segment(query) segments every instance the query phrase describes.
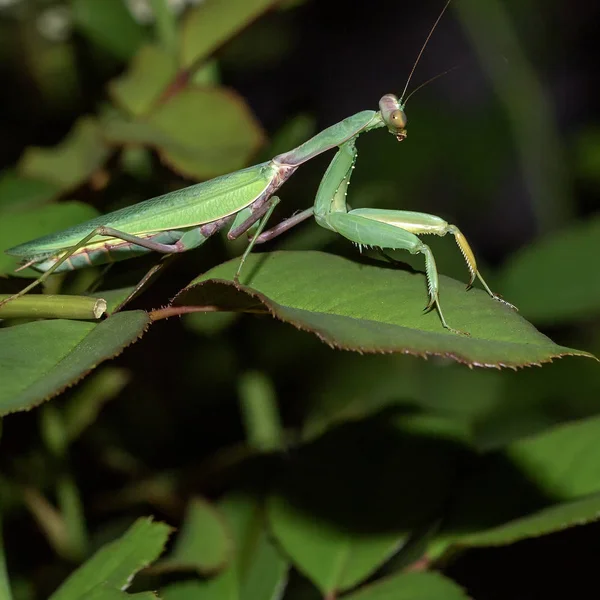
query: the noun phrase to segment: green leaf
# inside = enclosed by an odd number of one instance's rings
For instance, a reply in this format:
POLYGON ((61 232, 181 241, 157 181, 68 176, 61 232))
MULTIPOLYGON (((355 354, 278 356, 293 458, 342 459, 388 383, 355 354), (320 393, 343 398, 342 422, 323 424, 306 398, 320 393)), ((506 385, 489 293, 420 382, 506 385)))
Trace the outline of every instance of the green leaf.
POLYGON ((146 34, 142 26, 135 21, 123 0, 73 0, 71 6, 74 27, 99 46, 117 58, 126 61, 132 57, 145 40, 146 34))
POLYGON ((19 265, 20 259, 6 254, 4 250, 39 237, 74 225, 95 217, 99 214, 92 206, 74 201, 70 201, 57 204, 51 204, 27 211, 3 214, 0 220, 0 274, 7 273, 17 276, 38 277, 40 273, 30 268, 14 274, 14 270, 19 265))
POLYGON ((53 199, 60 194, 60 188, 54 184, 34 179, 23 177, 12 170, 5 170, 0 175, 0 211, 24 210, 33 208, 45 203, 53 199))
POLYGON ((218 505, 233 533, 235 548, 232 561, 227 568, 215 576, 201 581, 176 583, 161 590, 161 598, 168 600, 234 600, 276 600, 280 597, 285 584, 288 567, 287 562, 274 546, 266 529, 261 507, 253 497, 238 494, 227 497, 218 505))
POLYGON ((85 594, 85 600, 158 600, 158 596, 151 592, 144 592, 133 594, 128 594, 125 592, 108 588, 101 586, 102 587, 97 587, 85 594))
POLYGON ((75 188, 82 184, 98 169, 102 166, 110 152, 102 137, 100 128, 95 120, 90 117, 83 117, 77 121, 73 128, 64 140, 54 148, 29 147, 24 153, 18 165, 19 170, 24 176, 44 181, 57 186, 64 192, 75 188))
POLYGON ((160 590, 160 599, 165 600, 229 600, 232 596, 219 596, 215 595, 211 596, 205 589, 206 584, 198 581, 185 581, 174 583, 160 590))
POLYGON ((228 529, 227 524, 218 510, 203 499, 196 497, 189 502, 185 519, 177 538, 172 553, 155 567, 161 571, 196 570, 199 574, 204 575, 218 571, 224 568, 231 557, 233 551, 231 534, 228 529))
POLYGON ((113 357, 139 338, 149 326, 149 316, 143 311, 129 311, 114 315, 99 324, 79 321, 53 320, 32 322, 0 329, 0 415, 28 409, 57 394, 78 381, 105 360, 113 357))
POLYGON ((444 330, 435 311, 423 315, 423 307, 427 301, 426 282, 424 274, 412 273, 385 265, 366 264, 319 252, 274 252, 250 255, 244 266, 241 280, 244 285, 236 286, 232 280, 239 263, 239 258, 222 264, 197 278, 175 298, 175 305, 216 305, 223 309, 253 312, 264 311, 303 330, 311 331, 321 339, 334 347, 366 353, 401 352, 423 356, 439 355, 473 366, 500 367, 516 367, 542 363, 566 355, 592 356, 585 352, 556 345, 515 312, 496 301, 480 290, 465 292, 463 284, 442 276, 440 282, 442 303, 447 321, 454 327, 471 333, 470 338, 444 330))
POLYGON ((140 116, 146 114, 155 105, 177 74, 177 69, 174 59, 162 48, 156 45, 144 45, 136 55, 126 73, 120 77, 110 82, 109 89, 116 102, 133 116, 140 116))
POLYGON ((517 254, 505 268, 500 279, 500 286, 504 294, 516 304, 526 317, 538 323, 554 325, 592 316, 600 313, 600 280, 588 258, 600 255, 600 216, 596 216, 562 230, 529 246, 517 254))
POLYGON ((277 3, 277 0, 230 0, 226 3, 219 0, 207 0, 199 6, 189 12, 184 22, 181 40, 181 63, 186 69, 206 58, 221 45, 257 18, 264 12, 277 3))
POLYGON ((73 600, 86 598, 97 586, 120 591, 125 590, 130 584, 135 574, 155 560, 162 552, 168 539, 171 529, 168 525, 161 523, 154 523, 151 519, 143 518, 136 521, 121 538, 104 546, 93 555, 89 560, 76 570, 50 598, 50 600, 73 600))
POLYGON ((506 539, 506 543, 517 540, 516 535, 540 535, 600 516, 599 504, 596 496, 600 496, 600 468, 596 454, 597 441, 600 434, 600 416, 555 427, 544 433, 520 440, 507 446, 503 453, 490 453, 456 491, 456 496, 448 513, 440 539, 444 545, 449 541, 455 544, 462 544, 464 540, 479 539, 484 540, 490 532, 490 539, 506 539))
POLYGON ((415 531, 437 519, 447 501, 454 482, 457 466, 463 458, 465 448, 459 434, 447 420, 401 415, 392 419, 388 413, 378 417, 340 426, 298 451, 293 459, 286 462, 284 475, 277 490, 269 499, 268 516, 272 532, 297 569, 303 573, 327 596, 352 588, 373 573, 393 554, 402 549, 415 531))
POLYGON ((379 580, 344 597, 344 600, 468 600, 468 596, 457 584, 440 574, 423 572, 424 573, 408 573, 395 575, 379 580))
POLYGON ((188 88, 175 95, 159 106, 147 118, 147 123, 152 126, 149 133, 153 135, 165 136, 168 141, 156 144, 162 159, 180 173, 193 178, 205 179, 228 172, 237 170, 246 165, 263 141, 262 130, 244 102, 236 93, 219 88, 201 89, 188 88))
POLYGON ((590 493, 600 493, 600 464, 597 458, 597 446, 600 435, 600 416, 558 426, 544 433, 511 444, 507 449, 506 453, 513 463, 526 474, 529 481, 534 483, 550 497, 562 499, 574 499, 590 493))
POLYGON ((521 540, 548 534, 566 529, 570 527, 595 521, 600 519, 600 494, 596 494, 589 497, 559 504, 546 508, 529 515, 508 522, 499 526, 460 538, 457 544, 463 547, 494 546, 510 544, 521 540))

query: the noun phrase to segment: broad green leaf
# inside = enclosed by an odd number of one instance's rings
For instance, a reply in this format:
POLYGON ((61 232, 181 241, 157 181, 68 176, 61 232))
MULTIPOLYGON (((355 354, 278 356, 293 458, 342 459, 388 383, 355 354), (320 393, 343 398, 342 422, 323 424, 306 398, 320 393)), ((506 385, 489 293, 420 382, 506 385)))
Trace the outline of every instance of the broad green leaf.
POLYGON ((126 73, 118 78, 110 82, 109 87, 111 93, 116 102, 132 115, 139 116, 146 114, 157 102, 170 84, 175 78, 177 71, 174 59, 162 47, 155 45, 144 45, 136 55, 126 73))
POLYGON ((592 493, 600 493, 600 463, 597 459, 597 445, 600 438, 600 416, 558 426, 544 433, 519 441, 508 446, 506 454, 527 476, 529 481, 533 482, 550 497, 561 499, 574 499, 592 493))
POLYGON ((20 173, 27 177, 44 181, 57 186, 64 192, 73 189, 82 184, 98 169, 102 166, 110 151, 102 138, 100 129, 96 121, 90 117, 83 117, 77 121, 73 128, 64 140, 56 146, 51 148, 30 147, 24 153, 18 165, 20 173))
POLYGON ((473 366, 498 367, 516 367, 542 363, 566 355, 592 356, 588 353, 555 344, 514 311, 493 300, 482 290, 464 291, 464 284, 442 276, 440 280, 442 304, 447 321, 456 328, 471 333, 470 338, 444 330, 435 311, 423 315, 423 307, 427 300, 425 276, 380 264, 366 264, 319 252, 275 252, 250 255, 244 266, 241 278, 242 286, 236 286, 232 280, 240 260, 235 259, 212 269, 196 279, 176 297, 175 305, 215 305, 227 310, 270 312, 274 316, 301 329, 310 331, 334 347, 366 353, 400 352, 423 356, 440 355, 473 366))
POLYGON ((158 145, 158 150, 162 158, 177 171, 187 176, 204 179, 239 169, 246 165, 263 141, 263 134, 261 128, 243 100, 234 92, 218 88, 198 89, 188 88, 173 96, 154 110, 147 118, 147 122, 161 135, 167 136, 169 142, 158 145))
POLYGON ((334 527, 310 514, 303 514, 295 509, 281 496, 274 496, 269 504, 269 515, 272 530, 279 544, 291 559, 297 569, 310 579, 326 596, 351 588, 370 575, 401 546, 399 535, 352 535, 334 527))
POLYGON ((194 570, 204 575, 218 571, 224 568, 230 559, 233 551, 231 534, 224 519, 219 510, 201 498, 196 497, 192 499, 188 505, 186 517, 177 536, 172 553, 155 567, 161 571, 194 570))
POLYGON ((595 498, 600 495, 600 469, 596 453, 597 441, 600 434, 600 416, 588 419, 560 425, 544 433, 520 440, 507 446, 503 453, 490 453, 469 477, 464 478, 448 513, 440 539, 444 544, 448 541, 461 544, 463 539, 476 538, 490 531, 500 539, 504 534, 504 528, 508 526, 507 541, 522 527, 523 536, 539 527, 539 535, 577 523, 577 513, 582 523, 592 519, 600 512, 595 509, 599 501, 595 498))
POLYGON ((390 576, 379 580, 348 595, 344 596, 344 600, 469 600, 464 590, 451 580, 437 573, 431 572, 424 572, 420 573, 407 573, 390 576))
POLYGON ((453 485, 457 467, 465 451, 459 435, 443 420, 400 415, 392 420, 388 414, 354 424, 347 424, 329 432, 315 442, 297 451, 295 458, 286 462, 285 473, 276 492, 269 498, 268 513, 271 529, 281 547, 292 560, 295 567, 303 573, 327 596, 352 588, 373 573, 393 554, 402 549, 414 531, 428 525, 443 511, 453 485))
POLYGON ((257 18, 268 9, 276 4, 278 0, 230 0, 226 3, 219 0, 206 0, 197 7, 190 11, 184 22, 181 40, 181 63, 186 69, 205 59, 221 45, 257 18))
POLYGON ((50 201, 60 194, 60 188, 56 185, 44 181, 23 177, 12 170, 5 170, 0 175, 0 211, 6 211, 27 210, 50 201))
POLYGON ((520 540, 544 535, 598 520, 600 516, 600 493, 592 496, 555 505, 541 510, 529 515, 508 522, 502 525, 460 538, 457 543, 462 547, 493 546, 510 544, 520 540))
POLYGON ((37 321, 0 329, 0 415, 28 409, 57 394, 78 381, 105 360, 113 357, 139 338, 149 326, 149 316, 143 311, 129 311, 117 314, 99 323, 59 320, 37 321))
POLYGON ((148 518, 143 518, 136 521, 121 538, 104 546, 72 574, 50 598, 50 600, 69 600, 84 599, 98 586, 115 590, 122 591, 128 588, 135 574, 158 558, 162 552, 168 539, 171 529, 167 524, 154 522, 148 518))
POLYGON ((19 264, 21 259, 7 255, 4 250, 42 236, 71 226, 95 217, 99 214, 92 206, 74 201, 70 201, 57 204, 51 204, 27 211, 3 214, 0 220, 0 273, 29 277, 38 277, 40 273, 30 268, 14 273, 19 264))
POLYGON ((142 26, 135 21, 123 0, 72 0, 72 17, 75 28, 99 46, 117 58, 126 61, 132 57, 145 40, 146 34, 142 26))
POLYGON ((499 280, 501 289, 516 304, 526 317, 538 323, 551 324, 564 323, 600 314, 600 278, 590 258, 600 254, 600 216, 597 215, 534 243, 515 255, 511 261, 505 268, 499 280))

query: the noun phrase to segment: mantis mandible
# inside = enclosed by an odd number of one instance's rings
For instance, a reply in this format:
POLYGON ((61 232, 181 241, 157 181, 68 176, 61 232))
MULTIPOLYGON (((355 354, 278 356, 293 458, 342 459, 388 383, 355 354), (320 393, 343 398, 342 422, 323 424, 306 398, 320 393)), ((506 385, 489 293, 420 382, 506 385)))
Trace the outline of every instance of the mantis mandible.
POLYGON ((474 254, 461 230, 437 216, 417 212, 368 208, 349 209, 346 200, 347 190, 357 157, 356 140, 362 134, 384 127, 400 142, 407 137, 406 94, 412 75, 433 32, 449 4, 448 0, 429 33, 412 69, 401 97, 388 93, 381 98, 378 111, 366 110, 346 118, 322 131, 301 145, 266 162, 136 204, 55 233, 21 244, 6 251, 10 255, 21 257, 24 263, 20 268, 30 266, 43 273, 38 279, 1 304, 24 294, 54 273, 114 262, 153 251, 167 255, 181 253, 201 245, 214 233, 228 226, 227 236, 231 241, 246 233, 253 235, 242 257, 235 278, 236 282, 244 262, 253 246, 270 240, 312 216, 319 225, 343 236, 357 245, 393 250, 404 250, 424 256, 429 298, 425 311, 436 307, 443 326, 451 332, 463 334, 447 324, 440 304, 438 274, 432 250, 417 237, 424 234, 453 235, 463 255, 471 276, 467 289, 478 279, 491 297, 513 307, 493 293, 479 272, 474 254), (267 231, 262 232, 279 199, 275 194, 302 164, 333 148, 338 148, 322 179, 313 206, 281 222, 267 231))

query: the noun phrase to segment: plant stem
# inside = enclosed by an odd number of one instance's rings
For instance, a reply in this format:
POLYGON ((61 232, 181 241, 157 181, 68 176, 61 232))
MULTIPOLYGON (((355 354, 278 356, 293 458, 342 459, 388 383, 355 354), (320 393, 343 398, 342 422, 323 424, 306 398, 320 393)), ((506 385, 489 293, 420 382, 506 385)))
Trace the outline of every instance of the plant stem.
MULTIPOLYGON (((45 295, 31 294, 14 299, 0 307, 0 318, 58 318, 82 320, 94 320, 100 318, 106 310, 106 300, 84 296, 58 295, 45 295)), ((11 297, 10 295, 0 294, 0 302, 11 297)))

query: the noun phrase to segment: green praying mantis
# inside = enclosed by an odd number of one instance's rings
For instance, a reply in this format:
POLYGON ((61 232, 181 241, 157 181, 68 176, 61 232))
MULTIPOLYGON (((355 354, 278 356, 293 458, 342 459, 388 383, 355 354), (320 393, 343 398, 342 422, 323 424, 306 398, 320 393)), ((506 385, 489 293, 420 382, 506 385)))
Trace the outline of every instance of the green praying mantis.
POLYGON ((367 208, 350 209, 346 201, 348 185, 357 159, 356 140, 362 134, 385 127, 399 142, 407 138, 406 94, 412 75, 433 32, 449 4, 448 0, 429 33, 411 71, 401 97, 388 93, 381 98, 378 111, 364 110, 327 128, 296 148, 276 156, 269 161, 136 204, 55 233, 10 248, 6 252, 23 260, 21 268, 32 267, 42 273, 39 278, 0 305, 22 295, 55 273, 132 258, 152 251, 167 255, 177 254, 198 247, 219 230, 228 228, 227 236, 231 241, 247 233, 251 239, 240 261, 235 278, 237 282, 245 260, 255 244, 265 243, 312 216, 320 226, 343 236, 360 247, 372 247, 384 250, 403 250, 424 256, 429 300, 425 310, 436 308, 443 326, 453 333, 464 333, 447 325, 440 303, 438 273, 432 250, 417 236, 426 234, 453 235, 462 253, 471 276, 467 289, 478 279, 491 297, 513 308, 509 303, 493 293, 479 272, 474 254, 465 237, 457 227, 434 215, 408 211, 367 208), (280 199, 275 194, 302 164, 333 148, 338 148, 320 183, 313 206, 263 231, 280 199))

